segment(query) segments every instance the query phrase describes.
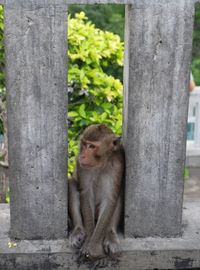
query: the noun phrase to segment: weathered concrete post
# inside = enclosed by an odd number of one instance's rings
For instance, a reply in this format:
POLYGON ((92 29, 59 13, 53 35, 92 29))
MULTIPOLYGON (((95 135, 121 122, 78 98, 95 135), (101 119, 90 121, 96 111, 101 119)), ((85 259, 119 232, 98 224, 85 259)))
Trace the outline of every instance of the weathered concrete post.
POLYGON ((137 236, 141 237, 154 236, 178 236, 181 232, 183 185, 183 176, 185 157, 186 128, 188 100, 188 84, 191 54, 193 25, 194 2, 189 0, 175 0, 161 1, 149 0, 139 1, 135 0, 133 5, 127 6, 126 15, 126 30, 125 73, 124 122, 124 136, 126 151, 126 174, 125 233, 126 237, 137 236))
POLYGON ((66 123, 66 76, 67 72, 66 59, 66 5, 64 0, 35 1, 31 0, 7 0, 5 4, 5 24, 7 80, 9 151, 11 202, 10 206, 11 214, 11 237, 21 239, 54 239, 66 237, 67 231, 67 184, 66 180, 67 172, 66 147, 67 140, 66 123))

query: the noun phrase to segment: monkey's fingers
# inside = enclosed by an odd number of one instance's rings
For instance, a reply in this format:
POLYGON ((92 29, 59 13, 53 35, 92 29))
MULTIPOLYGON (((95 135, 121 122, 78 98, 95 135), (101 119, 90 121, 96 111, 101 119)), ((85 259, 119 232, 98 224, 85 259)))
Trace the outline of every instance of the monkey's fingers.
POLYGON ((81 249, 79 255, 81 259, 82 257, 82 260, 86 260, 84 261, 89 260, 90 260, 90 255, 87 249, 87 246, 85 242, 81 249))
POLYGON ((71 246, 76 249, 80 249, 82 245, 83 241, 79 238, 77 239, 71 239, 70 242, 71 246))
POLYGON ((116 254, 120 254, 121 253, 121 249, 119 244, 117 243, 105 242, 104 245, 104 249, 106 254, 112 257, 112 255, 116 254))
POLYGON ((103 246, 105 253, 111 257, 116 256, 114 255, 119 255, 121 252, 120 242, 116 232, 111 232, 107 234, 104 240, 103 245, 103 246))
POLYGON ((73 231, 69 238, 71 246, 76 249, 80 249, 85 239, 85 233, 80 230, 76 230, 74 231, 73 231))

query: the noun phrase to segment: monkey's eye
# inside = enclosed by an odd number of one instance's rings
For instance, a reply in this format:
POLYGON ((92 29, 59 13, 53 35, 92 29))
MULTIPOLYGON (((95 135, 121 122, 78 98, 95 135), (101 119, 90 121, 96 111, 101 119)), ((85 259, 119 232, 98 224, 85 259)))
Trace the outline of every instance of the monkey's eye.
POLYGON ((83 146, 87 146, 87 143, 85 141, 81 141, 81 143, 83 146))
POLYGON ((94 146, 96 145, 91 144, 90 145, 89 143, 88 148, 93 149, 97 148, 94 146))

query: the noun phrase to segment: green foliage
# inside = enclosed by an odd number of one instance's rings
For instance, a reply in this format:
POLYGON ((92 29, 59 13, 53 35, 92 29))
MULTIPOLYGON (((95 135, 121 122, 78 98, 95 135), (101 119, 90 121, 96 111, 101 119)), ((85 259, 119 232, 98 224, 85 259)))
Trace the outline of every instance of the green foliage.
POLYGON ((200 55, 199 58, 194 59, 192 62, 192 70, 196 85, 199 86, 200 86, 200 55))
POLYGON ((107 4, 89 5, 85 4, 87 5, 69 5, 69 13, 74 16, 76 13, 80 13, 83 10, 91 22, 92 21, 98 28, 118 34, 123 41, 124 37, 124 23, 125 5, 107 4))
POLYGON ((76 140, 83 129, 87 126, 94 123, 106 123, 112 128, 115 133, 120 134, 122 127, 122 85, 119 79, 116 79, 112 76, 104 72, 104 67, 111 66, 123 66, 123 44, 120 40, 119 36, 107 31, 103 31, 95 27, 87 18, 84 12, 75 15, 75 19, 69 16, 68 23, 68 49, 69 69, 68 73, 69 91, 69 111, 68 115, 71 123, 68 134, 69 138, 69 173, 71 173, 73 169, 74 157, 77 152, 77 145, 76 140))
POLYGON ((10 190, 8 190, 6 194, 6 203, 10 203, 10 190))
POLYGON ((190 172, 188 167, 185 167, 184 172, 184 179, 188 179, 190 175, 190 172))
POLYGON ((192 70, 196 84, 199 85, 200 85, 200 3, 197 3, 195 6, 195 18, 193 36, 193 42, 192 63, 192 70))
POLYGON ((197 3, 195 6, 195 19, 194 23, 193 40, 193 58, 194 58, 200 55, 200 45, 199 47, 200 41, 200 33, 199 35, 200 31, 200 3, 197 3))
MULTIPOLYGON (((125 10, 125 5, 119 4, 121 5, 111 4, 103 4, 89 5, 85 4, 87 5, 69 5, 69 13, 73 16, 77 13, 84 11, 87 16, 89 20, 93 22, 97 28, 99 28, 105 31, 109 31, 114 33, 120 36, 121 40, 124 40, 124 32, 125 10)), ((122 81, 123 79, 123 68, 120 66, 114 66, 110 65, 112 66, 103 67, 103 69, 106 73, 118 78, 122 81)))

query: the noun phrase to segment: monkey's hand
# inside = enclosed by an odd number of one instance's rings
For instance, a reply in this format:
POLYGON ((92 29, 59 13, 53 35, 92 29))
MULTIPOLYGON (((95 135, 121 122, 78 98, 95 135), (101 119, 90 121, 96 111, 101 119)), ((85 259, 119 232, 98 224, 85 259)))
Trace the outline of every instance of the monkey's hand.
POLYGON ((90 242, 85 245, 86 244, 84 244, 81 250, 81 254, 83 258, 84 257, 87 260, 94 261, 98 259, 102 258, 106 256, 105 254, 101 243, 94 243, 94 244, 90 242))
POLYGON ((81 248, 82 245, 85 239, 86 235, 83 227, 82 226, 78 226, 74 228, 70 236, 70 242, 72 247, 75 248, 81 248))

